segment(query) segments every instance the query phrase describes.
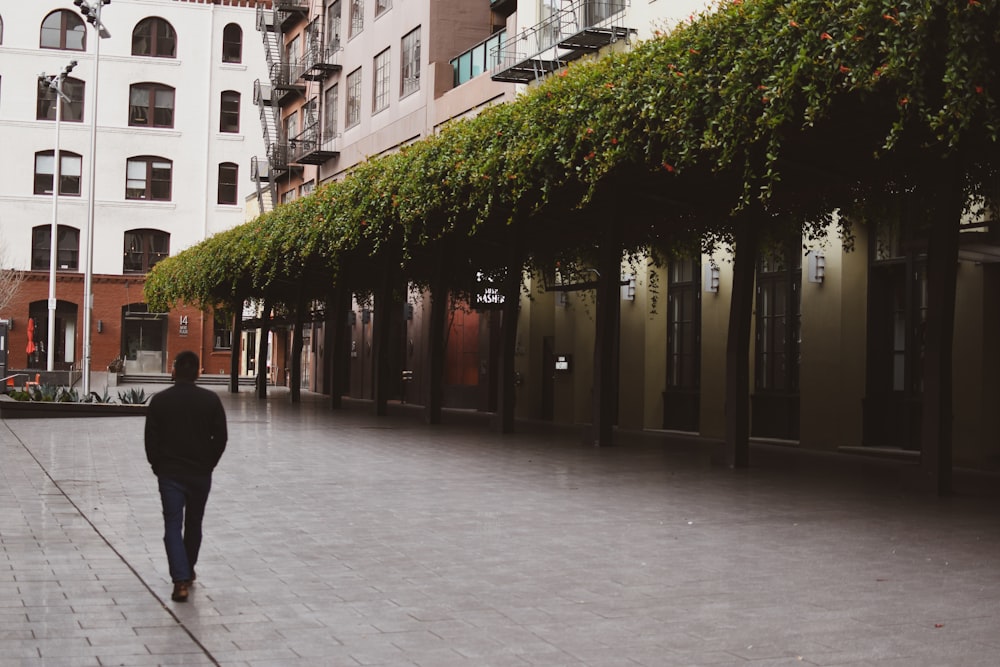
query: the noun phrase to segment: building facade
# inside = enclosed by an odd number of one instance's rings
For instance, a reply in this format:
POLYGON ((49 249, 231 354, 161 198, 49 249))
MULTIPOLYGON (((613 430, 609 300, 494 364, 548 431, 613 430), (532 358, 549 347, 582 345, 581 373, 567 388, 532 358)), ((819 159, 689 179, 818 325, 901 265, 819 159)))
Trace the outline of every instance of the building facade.
POLYGON ((231 325, 189 308, 167 313, 148 313, 142 293, 145 274, 157 261, 246 220, 246 200, 252 195, 251 158, 264 150, 253 97, 253 82, 266 71, 263 49, 256 32, 255 6, 247 1, 123 0, 100 6, 105 38, 71 2, 43 1, 5 4, 0 10, 0 123, 6 158, 0 168, 0 240, 6 267, 25 271, 25 278, 16 296, 0 316, 10 324, 7 369, 46 368, 48 347, 55 348, 55 369, 80 369, 84 356, 84 280, 88 256, 88 224, 93 214, 92 261, 91 369, 102 372, 115 358, 123 358, 127 372, 167 372, 171 356, 186 348, 197 350, 214 373, 213 356, 227 371, 231 325), (53 219, 57 229, 56 327, 53 340, 48 340, 50 254, 53 219), (61 85, 66 99, 56 108, 57 92, 38 80, 61 73, 72 61, 76 63, 61 85), (59 145, 59 194, 53 198, 57 133, 59 145))

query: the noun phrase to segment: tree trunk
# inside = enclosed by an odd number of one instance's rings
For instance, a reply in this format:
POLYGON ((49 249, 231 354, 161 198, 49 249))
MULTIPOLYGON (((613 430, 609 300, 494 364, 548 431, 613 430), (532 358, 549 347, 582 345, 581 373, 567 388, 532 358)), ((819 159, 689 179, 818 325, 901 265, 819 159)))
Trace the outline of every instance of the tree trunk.
POLYGON ((598 446, 609 446, 613 444, 613 430, 618 412, 618 348, 620 317, 621 275, 622 251, 617 234, 609 233, 601 246, 597 293, 592 392, 592 420, 590 434, 591 444, 598 446))
POLYGON ((929 224, 927 270, 927 315, 925 325, 920 467, 925 486, 942 496, 952 492, 953 350, 960 223, 964 202, 957 164, 939 164, 935 174, 946 175, 934 181, 925 180, 925 200, 920 208, 930 217, 929 224))
POLYGON ((268 377, 267 362, 269 342, 269 337, 271 325, 271 312, 273 308, 273 302, 269 299, 265 299, 261 317, 260 338, 257 359, 257 367, 256 390, 258 399, 265 399, 267 394, 267 385, 268 377))
POLYGON ((302 374, 301 363, 301 355, 304 344, 304 311, 306 307, 304 295, 304 287, 300 282, 296 299, 292 349, 291 353, 290 396, 291 402, 298 403, 301 399, 301 378, 302 374))
POLYGON ((744 468, 749 466, 750 406, 750 352, 752 312, 758 237, 758 220, 752 216, 736 221, 734 274, 731 298, 726 355, 725 416, 726 420, 725 463, 733 468, 744 468))
POLYGON ((346 389, 344 380, 350 364, 349 351, 349 338, 346 330, 347 314, 349 310, 351 294, 345 285, 337 284, 328 300, 326 327, 330 329, 327 347, 328 360, 327 367, 329 377, 330 405, 331 409, 340 409, 342 405, 342 396, 346 389))
POLYGON ((431 307, 429 328, 428 361, 429 374, 426 380, 427 396, 425 419, 428 424, 441 424, 442 415, 444 388, 444 374, 447 338, 446 326, 449 307, 449 296, 443 272, 440 267, 436 270, 431 289, 431 307))
POLYGON ((499 382, 498 409, 495 426, 497 431, 504 434, 514 433, 516 396, 515 373, 515 363, 517 332, 522 274, 522 260, 517 249, 512 247, 503 286, 502 322, 501 327, 502 343, 499 378, 492 380, 499 382))
POLYGON ((231 306, 232 310, 232 322, 231 327, 232 335, 230 361, 230 376, 229 389, 230 393, 239 393, 239 374, 242 339, 241 331, 242 319, 242 301, 234 300, 231 306))
POLYGON ((382 282, 375 298, 375 303, 373 328, 374 386, 375 415, 380 416, 386 416, 388 409, 388 401, 390 386, 390 345, 393 304, 392 294, 393 282, 391 271, 383 270, 382 282))

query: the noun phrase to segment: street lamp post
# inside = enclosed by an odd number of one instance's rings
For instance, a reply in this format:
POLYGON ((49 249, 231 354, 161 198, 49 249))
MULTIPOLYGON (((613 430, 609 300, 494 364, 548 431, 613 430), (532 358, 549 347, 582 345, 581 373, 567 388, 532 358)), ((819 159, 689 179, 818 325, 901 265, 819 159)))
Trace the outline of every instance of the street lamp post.
POLYGON ((55 92, 55 103, 56 107, 53 182, 53 198, 50 243, 48 309, 47 344, 47 371, 54 371, 56 323, 56 277, 58 254, 58 205, 61 176, 60 130, 62 118, 62 105, 64 101, 69 104, 72 100, 63 92, 63 85, 67 76, 78 64, 75 59, 57 75, 48 76, 43 73, 39 77, 39 86, 47 87, 55 92))
POLYGON ((91 389, 91 339, 93 296, 92 292, 93 272, 93 255, 95 224, 95 203, 97 116, 98 82, 99 77, 100 45, 102 39, 110 37, 110 33, 101 21, 101 12, 104 5, 110 4, 110 0, 74 0, 74 4, 89 23, 95 27, 98 33, 95 49, 93 87, 93 101, 91 105, 89 198, 85 248, 84 283, 83 348, 83 391, 85 396, 89 396, 91 389))

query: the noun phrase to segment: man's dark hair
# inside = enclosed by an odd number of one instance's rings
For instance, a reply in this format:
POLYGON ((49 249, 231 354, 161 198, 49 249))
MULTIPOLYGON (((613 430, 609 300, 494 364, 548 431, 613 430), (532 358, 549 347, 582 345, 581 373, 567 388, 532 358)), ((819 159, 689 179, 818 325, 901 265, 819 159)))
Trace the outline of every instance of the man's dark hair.
POLYGON ((200 361, 198 356, 195 352, 186 350, 179 353, 175 359, 174 364, 174 376, 176 380, 185 381, 195 381, 200 371, 200 361))

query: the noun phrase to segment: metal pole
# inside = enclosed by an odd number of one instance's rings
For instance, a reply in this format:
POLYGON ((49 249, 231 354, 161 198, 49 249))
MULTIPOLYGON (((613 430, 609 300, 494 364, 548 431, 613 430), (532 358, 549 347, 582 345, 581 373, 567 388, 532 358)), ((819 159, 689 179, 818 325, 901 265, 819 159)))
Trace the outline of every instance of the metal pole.
POLYGON ((100 52, 101 39, 110 35, 101 23, 101 9, 104 4, 103 0, 96 0, 93 6, 78 0, 74 0, 81 11, 94 26, 98 33, 95 48, 92 113, 90 132, 90 169, 88 214, 86 232, 84 284, 83 351, 83 393, 88 397, 91 391, 91 339, 93 296, 92 292, 93 272, 93 255, 95 224, 96 138, 97 140, 97 110, 100 52))
POLYGON ((48 320, 46 344, 47 360, 47 371, 52 372, 54 368, 54 343, 56 327, 56 277, 58 250, 58 204, 61 179, 60 129, 62 117, 62 87, 63 75, 57 75, 50 83, 50 87, 54 86, 56 93, 55 101, 56 106, 54 162, 53 183, 53 197, 49 263, 48 320))
POLYGON ((77 66, 77 61, 73 60, 60 74, 48 77, 47 86, 55 92, 56 114, 55 124, 56 132, 54 152, 53 189, 53 201, 50 239, 48 313, 48 320, 46 344, 47 348, 47 371, 54 371, 57 300, 56 295, 56 283, 58 252, 58 203, 61 184, 61 154, 60 131, 62 119, 62 102, 71 103, 70 99, 63 91, 63 85, 67 76, 77 66))

